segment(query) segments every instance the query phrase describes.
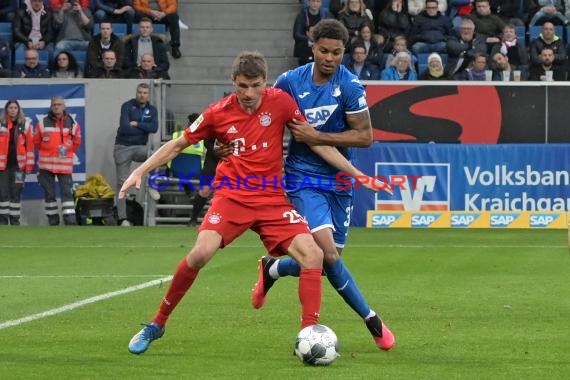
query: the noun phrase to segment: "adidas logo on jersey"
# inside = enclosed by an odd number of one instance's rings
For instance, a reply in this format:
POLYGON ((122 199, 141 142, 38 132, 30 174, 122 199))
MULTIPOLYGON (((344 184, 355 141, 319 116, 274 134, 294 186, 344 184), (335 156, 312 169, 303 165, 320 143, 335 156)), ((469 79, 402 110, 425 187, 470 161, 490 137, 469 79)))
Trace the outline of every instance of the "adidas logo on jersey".
POLYGON ((233 125, 227 130, 226 134, 233 134, 238 133, 238 130, 236 129, 234 125, 233 125))

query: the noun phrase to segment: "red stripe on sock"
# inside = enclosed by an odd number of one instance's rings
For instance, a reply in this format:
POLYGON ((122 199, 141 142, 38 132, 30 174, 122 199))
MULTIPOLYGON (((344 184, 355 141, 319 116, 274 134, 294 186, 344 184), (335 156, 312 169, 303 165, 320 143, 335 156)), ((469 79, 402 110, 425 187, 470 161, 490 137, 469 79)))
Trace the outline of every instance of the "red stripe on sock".
POLYGON ((299 282, 299 287, 298 291, 302 309, 301 324, 301 329, 308 326, 313 325, 318 323, 321 305, 322 293, 322 284, 321 269, 304 269, 300 271, 299 282))
POLYGON ((165 325, 170 315, 191 286, 200 271, 189 267, 186 261, 186 257, 184 257, 176 269, 173 279, 167 292, 161 303, 159 309, 153 319, 151 320, 161 326, 165 325))

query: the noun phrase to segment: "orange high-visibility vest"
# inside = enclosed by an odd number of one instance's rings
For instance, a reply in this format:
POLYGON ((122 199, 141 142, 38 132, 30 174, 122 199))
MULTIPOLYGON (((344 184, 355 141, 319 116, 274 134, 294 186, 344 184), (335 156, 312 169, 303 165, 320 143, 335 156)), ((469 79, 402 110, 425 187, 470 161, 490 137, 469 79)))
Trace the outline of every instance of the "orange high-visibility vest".
MULTIPOLYGON (((12 125, 16 130, 15 134, 16 140, 16 151, 18 164, 20 171, 30 172, 33 170, 34 162, 34 154, 33 131, 31 119, 26 117, 24 125, 12 125)), ((6 170, 8 159, 8 153, 11 134, 7 123, 0 123, 0 170, 6 170)))
POLYGON ((51 113, 39 121, 34 136, 34 142, 39 150, 39 160, 38 165, 39 169, 45 170, 53 173, 66 174, 71 174, 73 171, 73 159, 75 151, 81 146, 81 130, 79 125, 69 114, 65 113, 61 118, 56 119, 51 113), (61 154, 63 150, 65 154, 61 154))

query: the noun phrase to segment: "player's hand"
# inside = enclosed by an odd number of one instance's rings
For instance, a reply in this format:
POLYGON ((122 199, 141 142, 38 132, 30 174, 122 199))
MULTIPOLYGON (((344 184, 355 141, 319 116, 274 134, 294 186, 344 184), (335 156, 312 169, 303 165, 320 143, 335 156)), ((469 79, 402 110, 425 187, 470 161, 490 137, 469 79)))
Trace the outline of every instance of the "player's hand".
POLYGON ((228 156, 232 154, 234 149, 233 145, 229 144, 224 144, 216 140, 214 144, 214 153, 216 156, 222 160, 228 160, 228 156))
POLYGON ((295 119, 287 124, 293 136, 297 141, 306 143, 310 144, 314 144, 318 143, 318 139, 319 133, 312 125, 306 122, 295 119))
POLYGON ((127 178, 127 179, 123 184, 120 190, 118 195, 119 199, 124 199, 126 195, 126 192, 133 186, 138 190, 140 189, 142 178, 142 176, 135 171, 127 178))
POLYGON ((385 192, 391 196, 393 195, 393 191, 390 185, 376 178, 375 178, 368 176, 368 179, 366 180, 359 181, 363 187, 364 187, 374 192, 380 191, 384 191, 385 192))

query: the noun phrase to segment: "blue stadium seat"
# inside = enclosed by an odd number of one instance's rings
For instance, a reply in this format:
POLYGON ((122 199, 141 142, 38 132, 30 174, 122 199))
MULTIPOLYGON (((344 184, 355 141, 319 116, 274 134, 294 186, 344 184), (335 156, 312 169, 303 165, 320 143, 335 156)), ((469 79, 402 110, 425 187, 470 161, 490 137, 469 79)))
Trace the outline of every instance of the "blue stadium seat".
MULTIPOLYGON (((532 26, 529 26, 529 42, 531 42, 538 37, 542 30, 542 26, 540 25, 536 25, 532 26)), ((559 25, 555 26, 555 35, 561 38, 564 38, 563 31, 563 27, 559 25)))
POLYGON ((526 27, 524 26, 515 26, 515 30, 517 38, 518 43, 519 43, 523 46, 527 45, 526 44, 526 27))
POLYGON ((170 172, 173 177, 183 176, 187 176, 191 173, 200 173, 202 166, 202 158, 200 155, 192 154, 186 154, 182 153, 175 157, 171 162, 170 172))
MULTIPOLYGON (((112 26, 113 33, 119 37, 119 38, 123 38, 127 33, 127 24, 123 23, 113 23, 112 26)), ((100 33, 100 23, 95 23, 97 24, 94 24, 92 35, 94 36, 100 33)))
POLYGON ((81 72, 84 73, 85 71, 87 52, 86 50, 73 50, 69 52, 75 57, 75 58, 79 67, 81 72))
MULTIPOLYGON (((25 60, 25 49, 23 45, 21 47, 15 50, 15 54, 14 63, 16 65, 24 64, 25 60)), ((50 60, 51 59, 50 52, 46 50, 38 50, 39 56, 39 62, 40 64, 45 66, 49 66, 50 60)))
POLYGON ((13 43, 12 24, 9 22, 0 22, 0 38, 6 41, 12 45, 13 43))
MULTIPOLYGON (((166 25, 164 24, 153 23, 153 33, 161 34, 165 34, 166 32, 166 25)), ((137 24, 133 24, 132 27, 132 33, 134 34, 139 33, 139 25, 137 24)))

